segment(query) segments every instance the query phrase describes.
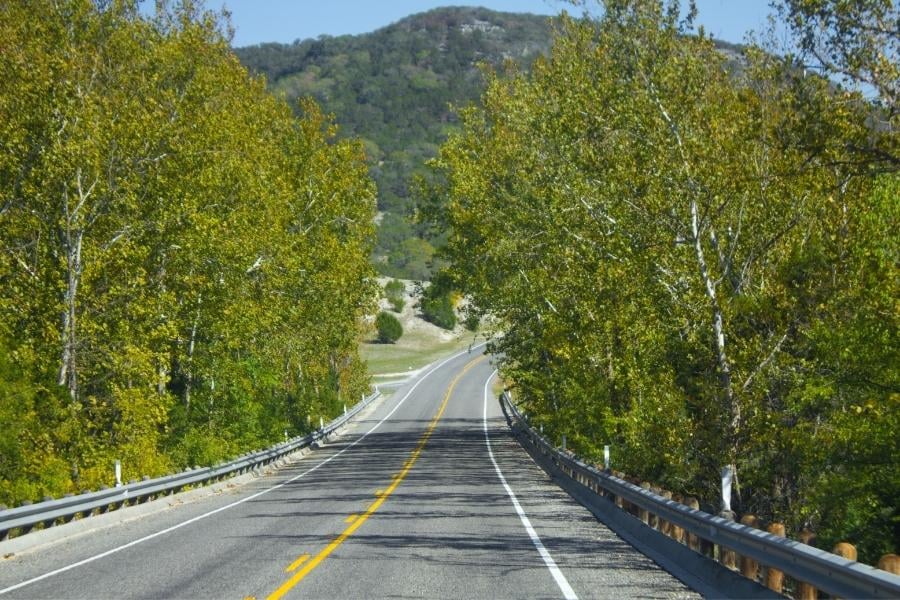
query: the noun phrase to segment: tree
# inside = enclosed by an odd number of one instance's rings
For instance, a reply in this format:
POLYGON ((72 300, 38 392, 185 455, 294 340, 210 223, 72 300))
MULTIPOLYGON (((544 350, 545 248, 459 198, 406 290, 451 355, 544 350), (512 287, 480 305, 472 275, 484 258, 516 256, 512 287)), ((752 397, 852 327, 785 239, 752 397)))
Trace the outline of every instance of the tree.
MULTIPOLYGON (((815 483, 825 464, 848 463, 839 449, 817 441, 827 435, 858 439, 845 415, 854 392, 814 339, 837 323, 824 316, 855 295, 853 248, 885 244, 885 232, 864 234, 850 224, 873 212, 873 179, 862 174, 852 149, 866 144, 871 112, 858 95, 838 90, 826 79, 798 71, 793 63, 751 48, 743 72, 730 72, 709 37, 685 35, 674 10, 652 0, 608 3, 599 22, 564 19, 549 59, 537 61, 531 73, 488 73, 483 106, 462 111, 463 131, 450 137, 433 164, 433 192, 425 195, 422 210, 449 230, 446 251, 453 283, 503 331, 490 344, 530 414, 550 432, 565 433, 572 447, 595 457, 608 441, 621 448, 623 469, 715 501, 720 466, 736 465, 741 485, 735 506, 800 525, 814 523, 836 528, 836 514, 816 499, 815 483)), ((877 431, 891 430, 893 383, 865 389, 887 408, 878 417, 877 431)), ((871 489, 856 489, 855 507, 871 502, 871 489)), ((894 456, 889 442, 878 434, 879 455, 894 456)), ((873 538, 886 533, 883 523, 870 523, 873 538)))
POLYGON ((853 146, 855 152, 865 158, 865 162, 891 171, 900 169, 900 153, 895 132, 900 125, 900 11, 892 0, 871 0, 863 2, 847 2, 836 0, 779 0, 775 5, 783 22, 787 23, 793 34, 799 57, 805 67, 817 70, 828 76, 840 79, 843 83, 872 97, 874 105, 871 111, 873 125, 870 137, 863 146, 853 146))
POLYGON ((262 80, 250 77, 230 51, 221 18, 188 2, 144 18, 133 2, 96 3, 89 0, 9 2, 0 13, 0 37, 8 42, 0 58, 0 129, 5 144, 0 157, 0 333, 19 364, 15 394, 3 397, 2 413, 21 417, 30 437, 12 442, 5 430, 2 448, 17 448, 8 479, 18 501, 42 486, 59 494, 108 483, 112 460, 122 459, 126 477, 162 474, 177 466, 216 461, 305 428, 308 413, 335 414, 345 398, 355 398, 369 386, 356 347, 377 292, 370 261, 375 195, 360 142, 336 139, 337 130, 312 101, 299 102, 297 111, 268 93, 262 80), (66 465, 42 481, 29 469, 38 460, 66 465), (4 406, 21 397, 21 410, 4 406))
POLYGON ((402 336, 403 332, 402 326, 399 321, 392 314, 385 312, 380 312, 376 318, 376 326, 378 334, 378 338, 379 342, 393 344, 402 336))
POLYGON ((420 304, 423 316, 426 320, 444 329, 451 330, 455 328, 457 321, 454 305, 449 293, 430 293, 430 289, 423 294, 420 304))

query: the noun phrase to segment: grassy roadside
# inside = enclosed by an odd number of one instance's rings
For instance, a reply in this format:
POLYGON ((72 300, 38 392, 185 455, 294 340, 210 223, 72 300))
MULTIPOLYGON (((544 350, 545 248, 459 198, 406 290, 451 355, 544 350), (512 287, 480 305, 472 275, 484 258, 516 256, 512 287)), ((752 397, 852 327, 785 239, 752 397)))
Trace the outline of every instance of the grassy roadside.
POLYGON ((474 334, 467 332, 461 333, 448 340, 434 335, 429 331, 414 330, 406 333, 394 344, 384 344, 365 342, 360 345, 360 355, 368 364, 369 372, 375 377, 388 374, 398 374, 416 370, 443 357, 468 348, 474 341, 474 334))

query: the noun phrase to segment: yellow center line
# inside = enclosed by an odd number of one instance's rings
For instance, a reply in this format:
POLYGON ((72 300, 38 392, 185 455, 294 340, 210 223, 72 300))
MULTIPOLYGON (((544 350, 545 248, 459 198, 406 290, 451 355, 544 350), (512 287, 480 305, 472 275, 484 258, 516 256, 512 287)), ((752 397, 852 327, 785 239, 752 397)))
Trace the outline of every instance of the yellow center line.
POLYGON ((349 525, 338 537, 322 550, 300 570, 295 573, 276 590, 268 596, 267 600, 279 600, 308 574, 313 570, 348 538, 380 507, 399 485, 409 472, 418 458, 444 412, 454 389, 460 379, 485 356, 481 356, 468 363, 456 377, 451 382, 437 412, 420 438, 418 445, 388 488, 373 502, 365 512, 352 521, 349 525))
POLYGON ((311 554, 305 553, 292 563, 285 569, 285 572, 293 572, 308 559, 309 559, 311 554))
POLYGON ((359 515, 357 514, 352 514, 345 518, 345 523, 351 523, 357 519, 359 515))

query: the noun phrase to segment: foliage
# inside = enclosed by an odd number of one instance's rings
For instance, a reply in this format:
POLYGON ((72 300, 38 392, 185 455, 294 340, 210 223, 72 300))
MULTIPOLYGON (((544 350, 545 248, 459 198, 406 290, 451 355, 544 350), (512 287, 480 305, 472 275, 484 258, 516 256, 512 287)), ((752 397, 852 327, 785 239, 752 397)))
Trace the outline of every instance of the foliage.
POLYGON ((438 145, 458 123, 453 106, 462 106, 477 99, 483 87, 476 62, 498 65, 511 56, 526 65, 550 46, 550 19, 542 16, 496 12, 481 8, 454 7, 437 9, 412 16, 377 31, 359 36, 322 37, 285 44, 264 44, 235 50, 241 61, 251 69, 266 76, 272 89, 290 99, 311 95, 334 112, 345 136, 359 136, 364 140, 371 174, 377 185, 379 209, 387 213, 379 228, 376 266, 383 275, 418 280, 429 279, 432 271, 428 263, 436 242, 404 219, 410 208, 410 182, 413 176, 424 171, 424 162, 436 155, 438 145))
POLYGON ((899 34, 900 12, 892 0, 868 0, 864 2, 847 2, 839 0, 780 0, 776 6, 793 32, 800 51, 815 61, 815 66, 854 85, 870 85, 892 115, 897 115, 900 90, 900 38, 899 34))
POLYGON ((391 305, 394 312, 401 313, 405 305, 404 294, 405 296, 405 284, 401 281, 395 279, 386 283, 384 287, 385 295, 391 305))
POLYGON ((896 132, 900 126, 900 7, 892 0, 870 0, 858 2, 848 2, 841 0, 779 0, 775 4, 782 22, 786 23, 793 33, 799 60, 803 61, 804 67, 817 70, 872 98, 873 106, 870 117, 873 122, 870 137, 854 147, 857 160, 862 160, 868 169, 875 167, 883 170, 896 171, 900 168, 900 150, 896 132))
POLYGON ((454 329, 457 323, 457 317, 455 311, 455 303, 452 298, 452 290, 444 285, 448 281, 444 278, 436 278, 432 285, 424 289, 421 295, 420 306, 424 319, 444 329, 450 330, 454 329))
POLYGON ((402 326, 398 319, 388 312, 380 312, 376 318, 376 326, 378 334, 378 338, 379 342, 393 344, 402 336, 403 332, 402 326))
POLYGON ((661 1, 608 1, 599 22, 563 19, 550 58, 537 60, 527 76, 513 67, 489 76, 482 107, 463 112, 463 131, 450 136, 435 161, 431 192, 423 195, 421 210, 448 232, 451 285, 463 291, 504 333, 490 345, 529 413, 553 435, 566 433, 572 447, 597 459, 604 443, 612 443, 619 468, 715 503, 720 465, 736 464, 739 482, 737 509, 819 530, 824 544, 852 535, 866 561, 897 542, 897 323, 896 175, 873 176, 856 158, 871 136, 871 108, 857 95, 796 69, 794 63, 750 48, 741 74, 730 71, 709 37, 688 33, 661 1))
POLYGON ((344 398, 356 398, 367 386, 365 371, 355 352, 362 319, 371 310, 376 289, 369 261, 375 204, 361 143, 336 139, 336 129, 311 100, 299 103, 297 112, 267 93, 263 80, 250 77, 228 48, 220 18, 187 2, 146 19, 132 2, 95 3, 89 0, 43 1, 6 3, 0 13, 0 75, 6 83, 0 90, 0 322, 5 358, 0 410, 4 426, 0 448, 4 480, 0 500, 10 503, 110 484, 113 460, 122 459, 125 478, 162 474, 173 468, 215 461, 304 430, 307 415, 334 414, 344 398))

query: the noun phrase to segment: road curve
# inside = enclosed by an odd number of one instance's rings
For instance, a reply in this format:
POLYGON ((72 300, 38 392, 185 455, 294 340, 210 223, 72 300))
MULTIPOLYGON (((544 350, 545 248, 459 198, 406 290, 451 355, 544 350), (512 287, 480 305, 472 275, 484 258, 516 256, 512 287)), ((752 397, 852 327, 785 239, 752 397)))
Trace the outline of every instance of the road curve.
POLYGON ((337 440, 276 473, 220 494, 0 561, 0 595, 4 598, 530 598, 694 598, 695 594, 607 529, 549 479, 513 439, 490 387, 494 368, 480 350, 451 357, 405 384, 353 425, 337 440))

